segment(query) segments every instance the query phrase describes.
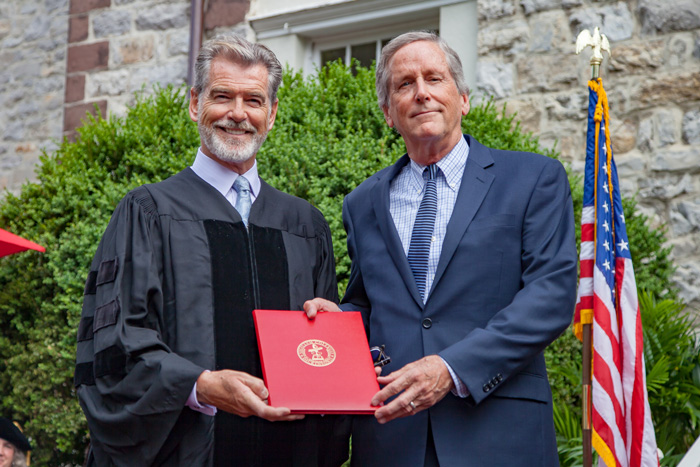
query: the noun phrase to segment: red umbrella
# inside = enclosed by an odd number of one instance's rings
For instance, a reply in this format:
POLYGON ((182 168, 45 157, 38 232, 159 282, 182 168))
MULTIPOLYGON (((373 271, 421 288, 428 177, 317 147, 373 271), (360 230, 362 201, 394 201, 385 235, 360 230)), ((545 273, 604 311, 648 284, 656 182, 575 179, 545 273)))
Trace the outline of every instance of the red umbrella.
POLYGON ((41 252, 45 252, 45 248, 37 244, 2 229, 0 229, 0 257, 16 253, 30 249, 36 250, 41 252))

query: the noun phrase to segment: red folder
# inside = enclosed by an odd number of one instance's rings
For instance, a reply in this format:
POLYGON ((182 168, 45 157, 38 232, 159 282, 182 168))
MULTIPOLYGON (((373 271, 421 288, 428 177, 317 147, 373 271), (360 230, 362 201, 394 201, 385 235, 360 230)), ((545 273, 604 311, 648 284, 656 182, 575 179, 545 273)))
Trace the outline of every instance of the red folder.
POLYGON ((271 406, 291 408, 292 413, 307 414, 373 414, 377 407, 370 406, 370 401, 379 388, 360 312, 329 312, 319 313, 314 320, 309 320, 303 311, 253 310, 264 379, 269 392, 269 402, 271 406))

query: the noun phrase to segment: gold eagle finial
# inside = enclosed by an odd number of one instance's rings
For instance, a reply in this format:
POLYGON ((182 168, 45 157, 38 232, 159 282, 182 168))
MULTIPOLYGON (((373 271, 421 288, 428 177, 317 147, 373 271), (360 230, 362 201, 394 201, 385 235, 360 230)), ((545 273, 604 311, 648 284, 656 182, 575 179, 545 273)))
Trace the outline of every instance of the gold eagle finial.
POLYGON ((591 64, 600 64, 603 58, 602 51, 606 51, 609 55, 611 54, 609 41, 605 35, 600 33, 599 27, 595 27, 593 35, 586 29, 582 30, 579 34, 576 41, 576 54, 578 54, 589 46, 593 48, 593 54, 591 58, 591 64))

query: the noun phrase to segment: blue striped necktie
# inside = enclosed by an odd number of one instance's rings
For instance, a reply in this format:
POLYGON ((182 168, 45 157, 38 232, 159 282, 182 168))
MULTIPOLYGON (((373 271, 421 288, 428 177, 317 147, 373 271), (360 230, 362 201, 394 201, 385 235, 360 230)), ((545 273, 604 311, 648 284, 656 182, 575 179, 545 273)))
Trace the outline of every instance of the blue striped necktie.
POLYGON ((436 181, 439 168, 434 163, 425 169, 423 176, 427 178, 424 190, 424 194, 419 207, 413 229, 407 258, 421 295, 425 302, 428 265, 430 248, 432 241, 437 209, 437 196, 436 181))
POLYGON ((251 207, 251 199, 250 184, 246 178, 242 175, 237 177, 233 185, 233 189, 237 192, 237 197, 235 205, 235 208, 239 213, 246 227, 248 227, 248 219, 251 207))

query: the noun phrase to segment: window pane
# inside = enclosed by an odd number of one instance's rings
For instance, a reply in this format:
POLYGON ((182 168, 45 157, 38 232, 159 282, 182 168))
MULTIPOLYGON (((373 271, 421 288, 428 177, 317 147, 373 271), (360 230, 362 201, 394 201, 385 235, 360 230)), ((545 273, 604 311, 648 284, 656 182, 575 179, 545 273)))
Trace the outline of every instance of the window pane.
POLYGON ((351 46, 351 57, 358 60, 362 66, 367 67, 371 67, 372 61, 376 59, 376 42, 372 42, 370 43, 355 45, 351 46))
POLYGON ((332 49, 321 51, 321 63, 324 67, 327 63, 335 61, 339 59, 344 62, 345 60, 345 47, 341 47, 343 48, 332 49))

